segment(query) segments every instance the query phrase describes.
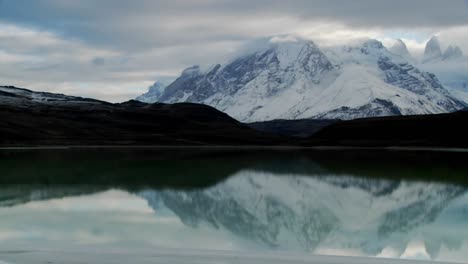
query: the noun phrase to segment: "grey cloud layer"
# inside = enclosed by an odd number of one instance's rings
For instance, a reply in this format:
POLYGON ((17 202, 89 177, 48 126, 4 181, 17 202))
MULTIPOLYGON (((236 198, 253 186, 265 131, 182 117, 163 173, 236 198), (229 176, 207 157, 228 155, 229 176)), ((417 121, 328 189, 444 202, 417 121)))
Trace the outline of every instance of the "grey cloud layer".
MULTIPOLYGON (((468 24, 468 4, 462 0, 443 1, 437 0, 395 0, 391 1, 383 0, 298 0, 294 1, 272 0, 252 0, 248 1, 228 0, 154 0, 102 0, 98 1, 92 0, 69 1, 65 0, 4 0, 0 10, 0 20, 53 30, 69 37, 76 37, 91 43, 117 48, 151 48, 183 42, 204 42, 212 40, 238 40, 258 35, 256 23, 283 18, 292 18, 302 21, 314 21, 318 23, 337 22, 353 27, 370 28, 396 28, 449 27, 468 24)), ((260 29, 272 34, 276 29, 265 26, 260 29)))

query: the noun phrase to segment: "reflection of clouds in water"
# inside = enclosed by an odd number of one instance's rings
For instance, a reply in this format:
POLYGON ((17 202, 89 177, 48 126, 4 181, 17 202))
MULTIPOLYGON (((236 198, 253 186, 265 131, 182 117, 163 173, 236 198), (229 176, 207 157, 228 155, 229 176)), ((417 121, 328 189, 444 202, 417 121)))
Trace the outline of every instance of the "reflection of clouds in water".
POLYGON ((455 261, 464 260, 468 258, 468 220, 468 193, 466 193, 459 197, 445 207, 439 217, 431 224, 418 230, 425 242, 426 246, 434 259, 442 260, 455 261))
POLYGON ((108 191, 97 194, 44 201, 38 201, 9 208, 0 208, 0 245, 10 244, 14 243, 27 246, 48 248, 52 246, 61 249, 72 249, 79 245, 116 246, 127 248, 145 246, 150 247, 154 246, 173 248, 208 248, 218 250, 233 250, 240 249, 238 245, 247 245, 248 241, 237 242, 231 235, 207 228, 192 229, 180 222, 179 218, 171 214, 158 215, 147 205, 147 201, 135 195, 121 191, 108 191))
POLYGON ((432 259, 431 258, 428 253, 426 249, 425 245, 423 241, 411 241, 407 246, 405 251, 402 255, 401 257, 407 259, 428 260, 432 259))
POLYGON ((125 211, 131 213, 153 213, 153 211, 144 200, 135 195, 132 195, 124 191, 114 190, 110 190, 105 192, 95 194, 73 197, 67 197, 59 199, 53 199, 46 202, 32 202, 22 205, 26 208, 32 210, 47 210, 70 211, 103 211, 101 210, 110 211, 125 211))
POLYGON ((445 261, 459 262, 461 261, 466 262, 468 258, 468 245, 467 241, 464 241, 462 246, 459 248, 455 250, 451 249, 449 249, 444 245, 442 245, 439 255, 438 259, 442 259, 445 261))
POLYGON ((314 254, 320 255, 339 256, 347 256, 360 257, 364 257, 367 255, 365 254, 359 250, 355 249, 346 249, 326 248, 317 248, 314 252, 314 254))

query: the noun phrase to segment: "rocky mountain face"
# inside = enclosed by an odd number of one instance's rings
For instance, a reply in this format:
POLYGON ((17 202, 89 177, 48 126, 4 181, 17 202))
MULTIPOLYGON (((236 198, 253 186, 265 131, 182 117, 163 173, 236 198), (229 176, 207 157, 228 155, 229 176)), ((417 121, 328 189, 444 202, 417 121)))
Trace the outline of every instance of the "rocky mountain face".
MULTIPOLYGON (((463 107, 463 103, 448 93, 435 76, 420 70, 401 57, 389 51, 379 41, 371 40, 360 45, 321 49, 311 41, 299 39, 283 41, 273 41, 266 47, 255 52, 241 56, 223 65, 218 64, 204 71, 197 65, 184 70, 180 77, 167 87, 157 100, 164 103, 191 102, 207 104, 227 113, 240 121, 249 122, 282 119, 318 118, 323 119, 350 119, 364 117, 452 112, 463 107)), ((146 101, 150 97, 142 96, 139 100, 146 101)))
MULTIPOLYGON (((350 177, 335 177, 331 176, 315 177, 300 175, 278 175, 255 171, 242 171, 222 183, 204 190, 188 191, 146 191, 139 193, 156 212, 165 207, 178 216, 183 223, 194 228, 207 225, 215 229, 228 231, 237 236, 253 241, 270 248, 294 249, 313 252, 321 247, 341 248, 351 250, 358 250, 373 256, 377 255, 388 246, 395 247, 397 257, 405 251, 407 241, 416 231, 420 227, 434 222, 448 203, 467 192, 464 188, 452 185, 383 180, 373 180, 350 177)), ((438 249, 434 247, 430 253, 434 258, 437 254, 438 249)))

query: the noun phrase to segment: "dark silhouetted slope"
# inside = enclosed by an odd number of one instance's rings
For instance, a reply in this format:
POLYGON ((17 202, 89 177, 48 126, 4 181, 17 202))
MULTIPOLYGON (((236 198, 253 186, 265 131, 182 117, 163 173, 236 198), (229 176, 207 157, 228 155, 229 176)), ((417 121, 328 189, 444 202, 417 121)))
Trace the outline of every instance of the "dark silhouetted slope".
POLYGON ((39 93, 13 87, 0 87, 0 145, 5 146, 48 145, 266 145, 279 144, 279 138, 253 130, 225 114, 211 107, 199 104, 183 103, 170 105, 166 104, 147 104, 135 101, 131 101, 119 104, 114 104, 90 99, 47 93, 39 93))
POLYGON ((324 128, 309 138, 308 144, 313 145, 344 146, 374 147, 387 146, 405 146, 428 147, 449 147, 464 148, 468 147, 468 111, 460 111, 455 113, 447 114, 412 116, 384 117, 376 118, 358 119, 336 123, 324 128))

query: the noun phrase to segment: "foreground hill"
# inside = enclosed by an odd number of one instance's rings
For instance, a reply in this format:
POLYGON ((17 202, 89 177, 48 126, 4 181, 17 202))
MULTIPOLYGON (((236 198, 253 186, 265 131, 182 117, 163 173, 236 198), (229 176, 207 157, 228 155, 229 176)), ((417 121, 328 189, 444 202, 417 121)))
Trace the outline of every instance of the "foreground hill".
POLYGON ((281 144, 277 137, 264 134, 251 129, 223 113, 211 107, 197 104, 184 103, 171 105, 163 104, 148 104, 132 101, 120 104, 113 104, 91 99, 48 93, 42 93, 14 87, 0 87, 0 146, 29 145, 162 145, 262 145, 281 144))
POLYGON ((341 120, 313 119, 301 119, 297 120, 275 120, 259 122, 248 123, 247 125, 252 128, 261 131, 282 136, 289 137, 302 138, 306 138, 321 130, 321 129, 341 120))
POLYGON ((411 146, 434 147, 445 147, 468 148, 468 111, 460 111, 456 113, 432 115, 405 116, 358 119, 349 121, 339 122, 324 128, 309 138, 308 144, 312 145, 343 146, 377 147, 386 146, 411 146))

